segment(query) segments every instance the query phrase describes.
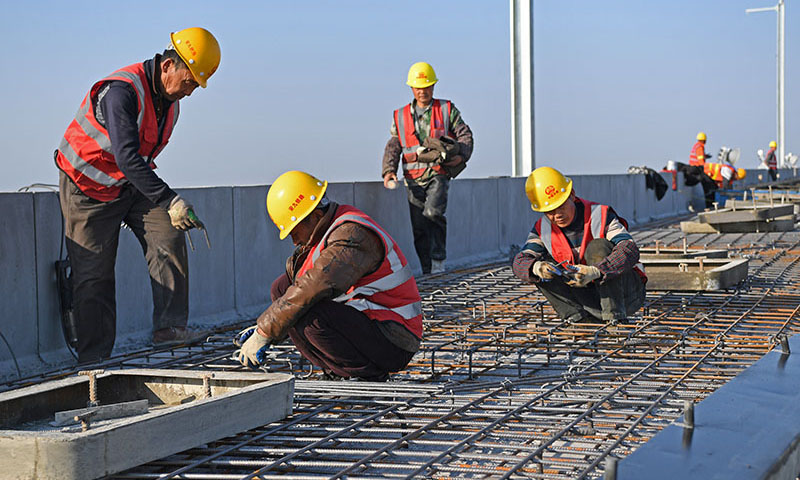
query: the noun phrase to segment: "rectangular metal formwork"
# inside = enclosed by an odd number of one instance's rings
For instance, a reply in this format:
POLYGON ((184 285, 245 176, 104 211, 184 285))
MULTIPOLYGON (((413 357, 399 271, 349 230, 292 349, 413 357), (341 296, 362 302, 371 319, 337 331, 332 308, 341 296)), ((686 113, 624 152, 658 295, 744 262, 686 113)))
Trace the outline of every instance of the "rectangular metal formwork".
POLYGON ((49 480, 81 480, 98 478, 214 440, 284 418, 292 413, 294 379, 291 375, 277 373, 215 372, 134 369, 122 371, 92 372, 0 394, 0 464, 2 478, 49 480), (124 412, 134 404, 146 403, 144 411, 124 412), (75 425, 64 426, 65 419, 74 413, 75 425))

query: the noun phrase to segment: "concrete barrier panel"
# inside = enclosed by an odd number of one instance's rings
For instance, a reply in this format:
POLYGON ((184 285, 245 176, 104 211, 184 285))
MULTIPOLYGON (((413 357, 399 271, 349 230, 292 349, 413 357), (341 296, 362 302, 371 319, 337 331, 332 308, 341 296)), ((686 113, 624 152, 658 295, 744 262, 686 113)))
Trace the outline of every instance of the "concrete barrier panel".
POLYGON ((498 212, 498 188, 497 179, 463 179, 450 182, 447 216, 448 231, 447 236, 448 264, 456 265, 477 257, 495 256, 499 254, 501 250, 499 239, 498 212))
POLYGON ((190 231, 195 248, 195 252, 189 251, 189 281, 190 325, 213 325, 219 323, 226 323, 237 317, 235 309, 234 290, 234 240, 233 189, 229 187, 182 189, 179 193, 194 205, 199 216, 206 226, 212 248, 208 250, 203 233, 195 229, 190 231))
POLYGON ((354 205, 369 215, 384 229, 388 232, 399 246, 414 271, 420 274, 421 268, 413 244, 413 234, 410 221, 406 189, 402 184, 395 190, 387 190, 381 182, 360 182, 354 184, 354 205))
POLYGON ((504 253, 513 244, 520 247, 524 245, 528 233, 541 215, 533 211, 525 191, 525 184, 526 178, 518 177, 519 178, 504 177, 497 179, 498 189, 498 240, 500 248, 504 253))
POLYGON ((11 351, 24 371, 27 364, 37 361, 38 338, 36 297, 37 293, 34 209, 34 193, 2 193, 0 197, 0 268, 1 273, 0 278, 0 310, 4 314, 0 323, 0 332, 8 343, 0 341, 0 374, 16 374, 11 351))
POLYGON ((270 302, 269 291, 272 281, 285 271, 285 259, 292 253, 293 245, 289 238, 283 241, 279 240, 279 231, 268 216, 264 205, 268 186, 254 186, 252 187, 235 187, 233 191, 234 247, 235 297, 237 313, 246 318, 254 318, 263 311, 270 302))
POLYGON ((54 262, 61 255, 66 256, 66 249, 62 241, 63 230, 61 213, 57 193, 44 192, 34 195, 36 242, 36 258, 40 259, 36 265, 38 293, 37 297, 38 319, 38 352, 43 359, 49 362, 58 363, 72 359, 62 332, 60 317, 60 309, 54 262))

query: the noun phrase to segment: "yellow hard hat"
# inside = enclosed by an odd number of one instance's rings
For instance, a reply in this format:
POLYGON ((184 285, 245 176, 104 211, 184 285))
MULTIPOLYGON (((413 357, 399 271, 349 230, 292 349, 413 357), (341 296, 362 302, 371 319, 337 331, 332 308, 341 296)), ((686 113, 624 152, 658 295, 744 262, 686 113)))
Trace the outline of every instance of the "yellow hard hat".
POLYGON ((745 178, 747 173, 745 169, 741 168, 740 167, 737 171, 737 178, 739 179, 743 179, 745 178))
POLYGON ((207 81, 216 71, 220 63, 221 53, 219 45, 215 37, 208 30, 198 27, 193 27, 174 32, 170 34, 172 45, 178 54, 188 67, 195 80, 201 87, 206 88, 207 81))
POLYGON ((548 212, 554 210, 563 204, 569 197, 572 191, 572 180, 566 177, 559 171, 550 167, 539 167, 530 174, 525 185, 526 194, 531 203, 532 210, 539 212, 548 212))
POLYGON ((772 148, 776 148, 777 146, 777 145, 776 141, 772 141, 769 143, 769 147, 772 148))
POLYGON ((699 132, 697 135, 696 139, 699 141, 706 141, 707 139, 706 134, 703 132, 699 132))
POLYGON ((321 200, 329 184, 307 173, 299 171, 288 171, 278 177, 269 189, 266 202, 268 214, 280 231, 279 236, 281 240, 285 239, 296 225, 298 224, 314 210, 321 200))
POLYGON ((435 84, 438 80, 432 66, 425 62, 417 62, 410 67, 408 74, 407 83, 410 87, 419 88, 425 88, 435 84))

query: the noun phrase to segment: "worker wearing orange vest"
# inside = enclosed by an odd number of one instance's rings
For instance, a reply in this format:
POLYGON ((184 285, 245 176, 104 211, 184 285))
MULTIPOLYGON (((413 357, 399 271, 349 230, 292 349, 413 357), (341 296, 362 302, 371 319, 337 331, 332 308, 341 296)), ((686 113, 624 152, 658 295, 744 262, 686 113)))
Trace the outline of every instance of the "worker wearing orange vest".
POLYGON ((433 98, 434 86, 438 80, 433 69, 427 62, 417 62, 408 71, 407 85, 411 87, 414 98, 411 103, 394 111, 390 138, 385 148, 382 169, 382 177, 386 188, 392 189, 397 187, 397 170, 401 159, 406 183, 415 248, 420 261, 423 273, 440 273, 445 270, 446 250, 446 212, 449 181, 463 170, 472 153, 473 147, 472 133, 452 101, 433 98))
POLYGON ((593 321, 597 319, 609 322, 624 321, 638 310, 644 303, 646 277, 639 261, 639 250, 627 229, 627 222, 616 214, 611 207, 594 203, 577 197, 571 180, 552 167, 540 167, 532 172, 526 182, 525 189, 533 210, 544 214, 534 225, 522 249, 515 257, 512 264, 513 273, 524 281, 535 284, 551 304, 561 318, 570 321, 593 321))
POLYGON ((690 159, 689 164, 693 166, 703 166, 706 160, 712 156, 705 153, 705 145, 707 138, 705 132, 699 132, 696 137, 697 141, 692 148, 690 155, 690 159))
POLYGON ((404 369, 419 347, 422 336, 422 316, 421 299, 407 260, 393 238, 368 215, 352 206, 335 204, 326 197, 327 183, 304 172, 291 171, 283 174, 270 187, 267 197, 268 214, 279 230, 280 239, 291 236, 297 250, 287 261, 286 272, 273 282, 271 290, 272 304, 257 318, 257 324, 239 333, 233 341, 240 347, 235 355, 244 366, 256 367, 266 362, 268 348, 288 335, 302 355, 329 376, 354 377, 375 381, 387 380, 389 373, 404 369))
POLYGON ((766 155, 765 160, 771 180, 776 182, 777 178, 777 172, 778 166, 776 153, 777 144, 775 141, 771 141, 769 145, 769 150, 766 155))
POLYGON ((716 182, 719 188, 726 189, 731 188, 734 181, 744 179, 746 176, 746 171, 743 169, 737 169, 729 163, 713 163, 707 162, 704 166, 704 173, 716 182))
POLYGON ((60 201, 65 223, 66 244, 72 271, 73 303, 77 333, 76 347, 80 364, 109 357, 115 341, 116 315, 114 266, 121 221, 129 226, 142 245, 150 272, 153 291, 153 342, 158 345, 189 341, 199 336, 186 329, 188 317, 188 262, 183 231, 203 226, 191 206, 154 173, 154 160, 167 144, 179 116, 179 99, 190 95, 198 85, 204 87, 220 63, 220 45, 211 33, 201 28, 188 28, 171 34, 171 47, 151 59, 122 68, 93 84, 65 133, 54 156, 60 172, 60 201))

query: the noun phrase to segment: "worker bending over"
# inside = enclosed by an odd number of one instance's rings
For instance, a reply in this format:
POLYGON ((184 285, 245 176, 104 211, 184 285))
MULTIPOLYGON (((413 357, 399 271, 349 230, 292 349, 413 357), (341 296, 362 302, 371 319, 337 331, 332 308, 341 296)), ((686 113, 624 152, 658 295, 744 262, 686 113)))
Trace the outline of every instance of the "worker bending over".
POLYGON ((731 189, 734 181, 744 179, 746 176, 746 170, 741 168, 737 169, 734 166, 727 162, 719 163, 713 163, 707 162, 704 166, 704 171, 711 179, 715 181, 720 189, 731 189))
POLYGON ((66 245, 73 273, 74 309, 76 318, 78 362, 87 363, 109 357, 114 346, 116 326, 115 264, 121 221, 128 225, 142 246, 150 273, 153 301, 153 343, 157 346, 190 341, 203 335, 187 330, 188 310, 188 261, 183 231, 203 227, 190 204, 170 188, 154 171, 156 157, 168 143, 179 116, 179 100, 190 95, 199 86, 204 87, 220 63, 220 47, 214 36, 203 28, 189 28, 170 34, 171 44, 163 53, 145 61, 124 67, 93 84, 68 127, 55 154, 55 160, 60 172, 60 203, 65 222, 66 245))
POLYGON ((385 148, 382 165, 382 177, 386 188, 395 188, 397 184, 396 172, 401 158, 406 185, 415 247, 423 273, 440 273, 445 271, 446 249, 446 212, 448 197, 449 181, 463 170, 473 151, 473 139, 471 130, 463 120, 459 111, 451 101, 433 98, 434 86, 438 81, 432 66, 424 62, 418 62, 411 66, 407 78, 407 83, 411 88, 414 97, 410 104, 394 111, 390 137, 385 148))
POLYGON ((296 248, 286 263, 286 271, 271 284, 272 303, 258 318, 256 325, 241 332, 234 341, 242 347, 236 354, 243 365, 254 367, 264 363, 267 347, 289 336, 302 355, 329 375, 359 378, 372 381, 385 381, 390 373, 405 368, 419 347, 422 336, 422 318, 421 301, 415 280, 405 257, 392 237, 370 217, 353 206, 335 204, 324 195, 328 184, 304 172, 290 171, 281 175, 270 188, 267 197, 268 214, 279 230, 280 240, 290 235, 296 248))
POLYGON ((690 159, 689 164, 693 166, 698 166, 702 167, 705 163, 706 159, 710 158, 711 155, 705 153, 705 146, 707 138, 705 132, 699 132, 696 137, 696 143, 694 144, 690 153, 690 159))
POLYGON ((535 284, 551 304, 561 318, 574 322, 598 319, 611 322, 624 321, 642 306, 645 298, 646 277, 639 262, 639 250, 626 228, 627 222, 617 215, 611 207, 594 203, 577 197, 571 180, 555 169, 541 166, 529 175, 525 187, 533 211, 545 213, 534 225, 521 252, 514 257, 512 268, 514 274, 523 281, 535 284))

